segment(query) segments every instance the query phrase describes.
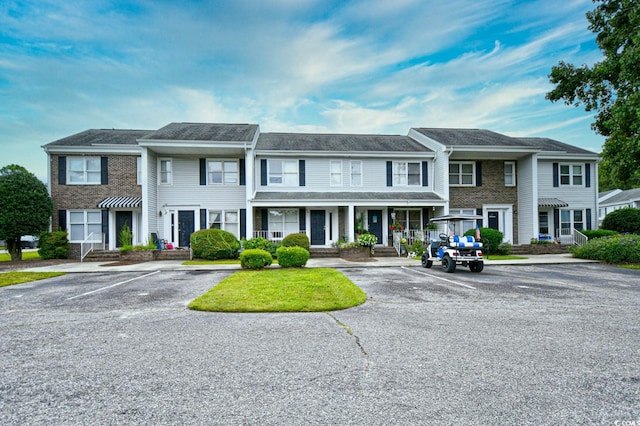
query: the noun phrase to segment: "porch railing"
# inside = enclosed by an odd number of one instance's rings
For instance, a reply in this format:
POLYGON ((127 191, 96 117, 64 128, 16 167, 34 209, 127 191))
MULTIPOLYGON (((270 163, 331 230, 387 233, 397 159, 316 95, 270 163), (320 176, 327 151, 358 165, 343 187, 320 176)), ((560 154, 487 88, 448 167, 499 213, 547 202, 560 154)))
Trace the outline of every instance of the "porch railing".
POLYGON ((572 233, 573 243, 579 246, 581 246, 587 243, 588 242, 588 238, 587 236, 576 229, 572 229, 572 233))
POLYGON ((105 236, 103 233, 95 234, 92 231, 87 237, 87 238, 80 243, 80 257, 81 263, 87 255, 91 252, 97 248, 104 250, 105 246, 105 236))
POLYGON ((404 230, 400 231, 392 231, 393 241, 393 245, 399 255, 405 255, 408 253, 404 253, 403 244, 403 238, 405 247, 406 245, 407 252, 410 252, 413 245, 416 241, 420 241, 424 243, 425 239, 425 233, 420 230, 404 230))

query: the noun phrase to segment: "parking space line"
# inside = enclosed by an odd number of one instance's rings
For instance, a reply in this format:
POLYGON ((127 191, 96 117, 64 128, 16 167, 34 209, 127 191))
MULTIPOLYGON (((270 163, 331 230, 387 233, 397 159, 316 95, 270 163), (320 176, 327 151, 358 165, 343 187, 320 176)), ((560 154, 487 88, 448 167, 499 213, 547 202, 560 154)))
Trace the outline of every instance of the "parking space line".
POLYGON ((127 280, 104 287, 88 292, 71 297, 66 299, 67 300, 71 300, 92 294, 108 289, 124 284, 128 283, 132 281, 150 276, 158 273, 161 271, 155 271, 141 276, 132 278, 127 280))
POLYGON ((409 271, 418 273, 427 276, 434 278, 453 284, 464 287, 470 289, 476 290, 476 288, 472 286, 445 278, 434 275, 428 273, 403 266, 401 268, 409 271))

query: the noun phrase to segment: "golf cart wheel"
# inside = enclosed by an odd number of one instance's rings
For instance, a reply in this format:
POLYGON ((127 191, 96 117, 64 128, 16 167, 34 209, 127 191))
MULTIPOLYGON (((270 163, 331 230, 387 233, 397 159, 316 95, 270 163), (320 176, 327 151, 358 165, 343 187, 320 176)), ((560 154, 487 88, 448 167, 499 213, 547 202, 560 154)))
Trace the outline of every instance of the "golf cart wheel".
POLYGON ((452 273, 455 271, 456 267, 456 262, 453 260, 451 258, 448 254, 445 254, 442 260, 442 265, 443 271, 448 273, 452 273))
POLYGON ((428 258, 424 253, 421 258, 421 262, 423 267, 427 268, 431 268, 433 263, 432 261, 428 259, 428 258))
POLYGON ((482 271, 484 266, 484 262, 471 262, 469 265, 469 267, 472 272, 476 272, 478 273, 482 271))

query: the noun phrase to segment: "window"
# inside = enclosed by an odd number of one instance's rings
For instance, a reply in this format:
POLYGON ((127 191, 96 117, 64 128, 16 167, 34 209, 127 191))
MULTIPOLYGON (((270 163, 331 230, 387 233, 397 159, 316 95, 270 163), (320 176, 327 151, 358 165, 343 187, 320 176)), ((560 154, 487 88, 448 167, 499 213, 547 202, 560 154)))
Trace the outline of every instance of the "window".
POLYGON ((577 230, 581 230, 584 229, 584 210, 560 210, 560 217, 561 235, 569 235, 573 227, 577 230))
POLYGON ((363 183, 362 178, 362 161, 358 160, 352 160, 350 163, 351 182, 351 186, 362 186, 363 183))
MULTIPOLYGON (((471 229, 476 229, 476 220, 464 220, 466 221, 452 222, 450 223, 450 227, 451 232, 457 235, 464 235, 465 232, 471 229), (461 225, 461 229, 455 227, 461 225)), ((449 213, 452 214, 475 215, 477 210, 473 209, 450 209, 449 213)))
POLYGON ((137 185, 142 185, 142 161, 141 157, 137 157, 136 160, 137 180, 137 185))
POLYGON ((583 165, 577 165, 561 164, 559 168, 560 182, 561 185, 578 186, 583 186, 583 165))
POLYGON ((101 161, 100 157, 68 157, 68 171, 67 182, 70 184, 92 184, 99 185, 101 182, 101 161))
POLYGON ((278 239, 283 238, 287 235, 300 232, 299 225, 299 211, 295 209, 282 210, 275 209, 269 210, 268 219, 268 228, 273 239, 278 239))
POLYGON ((208 171, 208 184, 219 184, 234 185, 238 184, 238 161, 230 161, 210 160, 207 165, 208 171))
POLYGON ((504 168, 505 186, 515 186, 516 184, 516 179, 515 162, 508 161, 504 163, 504 168))
POLYGON ((401 225, 406 230, 421 230, 421 210, 398 209, 394 209, 395 217, 395 222, 401 225))
POLYGON ((208 212, 209 216, 208 228, 213 229, 220 229, 224 230, 233 234, 237 237, 239 236, 239 216, 238 211, 233 210, 231 211, 215 211, 211 210, 208 212))
POLYGON ((342 161, 330 161, 330 186, 342 186, 342 161))
POLYGON ((451 162, 449 165, 449 181, 450 185, 465 186, 473 186, 474 182, 474 162, 451 162))
POLYGON ((102 237, 102 228, 101 211, 69 211, 69 240, 77 242, 83 241, 88 238, 92 232, 95 240, 100 240, 102 237))
POLYGON ((548 235, 549 233, 549 216, 548 212, 539 212, 539 234, 542 235, 548 235))
POLYGON ((172 185, 172 159, 160 159, 160 172, 159 174, 160 184, 167 185, 172 185))
POLYGON ((298 173, 298 160, 269 160, 268 165, 268 185, 299 186, 298 173))
POLYGON ((393 186, 421 186, 421 166, 419 162, 393 162, 393 186))

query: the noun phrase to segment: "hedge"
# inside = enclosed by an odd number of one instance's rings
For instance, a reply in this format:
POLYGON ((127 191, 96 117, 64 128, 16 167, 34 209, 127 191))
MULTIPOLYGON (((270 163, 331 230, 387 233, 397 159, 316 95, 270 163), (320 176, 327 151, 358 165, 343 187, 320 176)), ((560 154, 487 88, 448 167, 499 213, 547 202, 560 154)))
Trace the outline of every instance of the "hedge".
POLYGON ((607 214, 603 220, 600 228, 608 230, 616 231, 620 233, 625 233, 640 234, 640 209, 628 207, 628 208, 619 209, 607 214))
POLYGON ((240 247, 240 243, 234 235, 226 231, 218 229, 205 229, 194 232, 190 237, 191 247, 193 253, 193 257, 207 260, 224 259, 233 259, 237 258, 240 247))
POLYGON ((272 258, 276 256, 276 252, 278 245, 262 237, 256 237, 249 240, 244 241, 243 245, 245 249, 260 249, 268 252, 271 254, 272 258))
POLYGON ((38 253, 41 259, 64 259, 68 258, 70 246, 68 239, 68 233, 65 231, 56 231, 54 232, 47 232, 41 235, 39 241, 39 248, 38 253))
MULTIPOLYGON (((488 254, 504 254, 499 246, 502 244, 503 237, 503 233, 497 230, 490 228, 480 228, 481 239, 483 244, 483 253, 488 250, 488 254)), ((476 230, 474 229, 470 229, 463 234, 466 236, 475 236, 476 230)))
POLYGON ((630 234, 598 238, 594 239, 581 246, 573 246, 568 249, 575 257, 595 260, 599 260, 606 263, 617 264, 629 263, 640 264, 640 235, 630 234))
POLYGON ((301 247, 289 247, 283 246, 279 248, 278 247, 277 252, 278 263, 282 268, 295 267, 300 267, 305 266, 310 256, 309 251, 301 247))
POLYGON ((287 247, 299 247, 303 248, 309 252, 310 244, 309 239, 307 235, 302 233, 294 233, 288 235, 284 238, 282 242, 282 246, 287 247))
POLYGON ((240 253, 240 261, 242 269, 259 269, 263 268, 272 264, 273 260, 271 254, 267 251, 260 249, 246 249, 240 253))

